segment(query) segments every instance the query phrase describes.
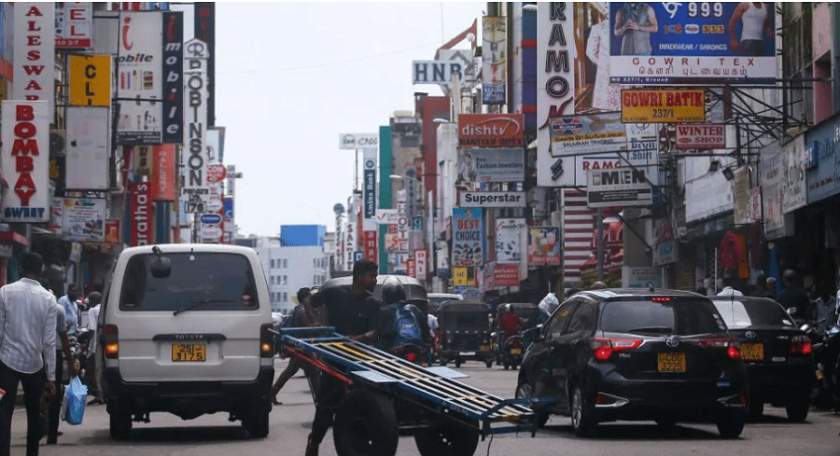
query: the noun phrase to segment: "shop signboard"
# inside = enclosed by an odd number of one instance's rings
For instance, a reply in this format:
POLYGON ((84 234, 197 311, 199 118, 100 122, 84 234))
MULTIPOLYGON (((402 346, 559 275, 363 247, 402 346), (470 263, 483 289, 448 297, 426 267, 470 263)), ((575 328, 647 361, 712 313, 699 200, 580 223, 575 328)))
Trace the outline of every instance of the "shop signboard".
POLYGON ((815 162, 813 166, 807 171, 808 201, 812 203, 840 193, 840 118, 836 118, 831 121, 823 123, 817 127, 813 128, 806 133, 805 142, 806 150, 810 150, 815 162))
POLYGON ((364 194, 363 201, 363 223, 366 229, 374 229, 375 223, 373 220, 376 214, 376 174, 378 149, 372 148, 365 148, 363 154, 363 190, 364 194))
POLYGON ((647 288, 651 286, 655 288, 663 288, 662 275, 662 270, 658 267, 653 268, 622 266, 622 286, 626 288, 647 288))
POLYGON ((519 266, 510 264, 496 264, 493 270, 493 281, 496 287, 520 286, 519 275, 519 266))
POLYGON ((458 148, 458 182, 523 182, 525 173, 524 148, 458 148))
POLYGON ((364 257, 372 260, 378 258, 377 231, 371 230, 363 231, 363 247, 364 257))
POLYGON ((484 231, 482 208, 453 208, 452 221, 452 251, 451 264, 454 266, 478 266, 482 264, 484 255, 483 245, 484 231))
POLYGON ((761 150, 760 168, 761 176, 761 192, 764 210, 764 220, 765 236, 769 239, 775 239, 784 236, 786 231, 785 219, 782 207, 783 189, 783 162, 781 149, 776 143, 761 150))
POLYGON ((460 114, 458 118, 458 146, 463 147, 524 147, 524 114, 460 114))
POLYGON ((528 231, 529 235, 528 250, 528 264, 534 266, 555 266, 560 264, 561 258, 561 246, 560 231, 558 227, 530 227, 528 231))
POLYGON ((805 164, 805 135, 800 135, 782 147, 782 212, 786 214, 803 207, 807 204, 807 188, 805 164))
POLYGON ((163 21, 163 47, 162 51, 163 61, 163 93, 162 110, 163 116, 162 143, 183 143, 184 133, 184 56, 183 47, 184 33, 183 12, 167 12, 162 13, 163 21))
POLYGON ((184 182, 181 188, 181 196, 187 203, 187 211, 193 213, 204 212, 204 206, 209 203, 210 195, 207 179, 207 171, 208 159, 206 155, 208 120, 208 98, 207 77, 209 49, 205 43, 194 38, 185 44, 185 67, 184 82, 186 114, 185 121, 186 125, 185 146, 182 152, 182 162, 185 166, 184 182))
POLYGON ((526 196, 524 192, 470 192, 464 191, 459 193, 459 202, 461 207, 486 208, 522 207, 526 207, 526 196))
POLYGON ((110 219, 106 220, 105 235, 105 243, 111 245, 115 245, 120 243, 120 219, 110 219))
POLYGON ((457 266, 452 268, 453 274, 453 285, 457 287, 460 286, 472 286, 472 281, 469 276, 469 267, 459 267, 457 266))
POLYGON ((507 17, 483 17, 482 24, 482 76, 483 104, 504 104, 506 100, 506 83, 507 49, 506 45, 507 31, 507 17))
POLYGON ((751 202, 750 175, 750 170, 747 166, 734 170, 733 175, 732 187, 734 210, 733 216, 736 225, 747 225, 752 223, 751 202))
POLYGON ((590 170, 587 177, 587 200, 589 208, 609 207, 650 206, 653 202, 653 188, 650 183, 645 169, 637 169, 629 167, 619 167, 612 169, 590 170))
POLYGON ((500 265, 506 265, 511 264, 518 265, 522 262, 527 242, 527 226, 525 218, 498 218, 496 221, 495 234, 496 232, 496 262, 500 265))
POLYGON ((339 134, 339 149, 346 150, 371 149, 377 149, 379 141, 379 133, 351 133, 347 134, 339 134))
POLYGON ((426 249, 419 249, 414 251, 414 256, 416 271, 416 277, 421 280, 425 280, 427 276, 428 270, 428 257, 426 249))
MULTIPOLYGON (((11 101, 7 100, 2 102, 2 139, 0 165, 2 175, 9 187, 4 193, 2 199, 2 222, 32 223, 47 222, 50 218, 51 193, 49 189, 49 110, 46 101, 11 101)), ((17 4, 15 9, 20 8, 22 4, 17 4)))
POLYGON ((55 48, 63 50, 72 49, 86 49, 92 47, 92 2, 55 2, 55 48))
POLYGON ((162 61, 163 40, 162 19, 161 12, 137 11, 120 11, 119 21, 122 33, 118 34, 119 53, 117 59, 118 72, 116 79, 120 101, 119 114, 117 121, 117 142, 122 145, 149 145, 162 143, 162 103, 163 87, 162 83, 163 67, 162 61))
POLYGON ((152 202, 150 196, 150 184, 147 182, 130 182, 129 187, 131 213, 130 228, 130 246, 141 246, 153 244, 153 219, 152 202))
POLYGON ((72 106, 96 106, 111 107, 111 55, 93 55, 69 54, 69 101, 72 106))
POLYGON ((54 117, 55 97, 55 54, 56 35, 54 3, 14 2, 13 35, 16 39, 6 41, 6 45, 13 45, 13 93, 16 100, 46 101, 46 117, 51 123, 54 117))
POLYGON ((109 186, 109 161, 111 145, 111 137, 110 133, 111 119, 109 107, 83 106, 67 106, 66 111, 66 149, 65 170, 66 188, 77 190, 107 190, 109 186))
POLYGON ((106 203, 105 199, 82 198, 64 198, 63 203, 63 210, 62 233, 66 240, 84 242, 105 242, 105 225, 107 213, 106 203))
POLYGON ((412 61, 412 84, 434 84, 446 86, 451 85, 452 77, 453 74, 458 74, 460 82, 462 86, 467 82, 465 77, 466 63, 456 60, 424 60, 422 61, 412 61))
POLYGON ((676 139, 675 148, 681 150, 703 150, 720 149, 726 147, 725 128, 725 124, 678 124, 676 127, 676 139))
POLYGON ((626 123, 672 123, 705 122, 705 93, 703 89, 624 89, 621 93, 622 110, 621 120, 626 123))
POLYGON ((611 81, 624 84, 672 84, 685 80, 724 81, 743 84, 772 83, 776 77, 775 3, 725 2, 652 2, 646 3, 614 2, 609 4, 611 18, 610 73, 611 81), (644 29, 656 23, 656 30, 644 29), (632 29, 634 23, 639 30, 632 29))

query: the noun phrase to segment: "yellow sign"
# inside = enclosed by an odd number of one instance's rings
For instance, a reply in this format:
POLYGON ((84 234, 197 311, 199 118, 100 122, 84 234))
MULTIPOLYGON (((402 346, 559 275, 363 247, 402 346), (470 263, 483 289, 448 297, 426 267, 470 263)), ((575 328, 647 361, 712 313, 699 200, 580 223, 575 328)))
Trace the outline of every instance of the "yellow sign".
POLYGON ((469 278, 468 267, 453 267, 453 286, 471 286, 472 284, 469 278))
POLYGON ((686 89, 668 89, 664 90, 652 89, 627 89, 622 91, 621 97, 622 103, 622 123, 668 123, 705 122, 705 95, 704 90, 686 89))
POLYGON ((111 100, 111 55, 70 55, 69 74, 69 100, 71 105, 78 106, 110 106, 111 100))

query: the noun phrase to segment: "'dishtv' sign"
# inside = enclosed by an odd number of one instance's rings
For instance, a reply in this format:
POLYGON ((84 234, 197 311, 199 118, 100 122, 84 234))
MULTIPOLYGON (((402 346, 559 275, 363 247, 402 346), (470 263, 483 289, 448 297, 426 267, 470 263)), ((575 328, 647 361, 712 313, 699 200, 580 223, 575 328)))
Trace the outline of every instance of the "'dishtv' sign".
POLYGON ((11 188, 2 197, 2 218, 4 222, 46 222, 50 220, 48 182, 49 159, 48 144, 48 128, 49 124, 48 101, 4 101, 2 105, 2 158, 0 162, 3 177, 11 188))

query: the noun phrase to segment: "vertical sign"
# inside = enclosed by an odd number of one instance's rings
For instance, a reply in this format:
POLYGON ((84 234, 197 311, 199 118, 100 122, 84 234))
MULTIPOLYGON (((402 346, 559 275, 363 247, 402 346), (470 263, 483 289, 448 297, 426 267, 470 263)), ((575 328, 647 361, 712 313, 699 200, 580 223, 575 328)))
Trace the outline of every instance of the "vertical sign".
POLYGON ((162 143, 183 143, 184 118, 183 75, 184 67, 183 54, 183 12, 163 12, 163 47, 162 51, 163 75, 163 120, 162 143))
POLYGON ((374 261, 378 258, 377 239, 377 232, 372 230, 367 230, 363 232, 363 238, 364 258, 370 259, 374 261))
POLYGON ((105 243, 111 245, 120 244, 120 219, 111 219, 106 221, 105 232, 105 243))
POLYGON ((111 103, 111 55, 92 55, 70 54, 69 59, 69 101, 72 106, 95 106, 110 107, 111 103))
POLYGON ((483 235, 482 210, 479 208, 453 208, 452 223, 452 255, 451 264, 454 266, 475 266, 480 265, 483 260, 483 235))
POLYGON ((66 108, 66 149, 65 176, 67 189, 88 190, 107 190, 109 186, 109 161, 111 142, 110 128, 111 124, 110 108, 106 107, 84 106, 71 106, 66 108))
POLYGON ((416 277, 421 280, 425 280, 427 277, 427 249, 421 249, 415 251, 414 255, 415 257, 416 277))
POLYGON ((86 49, 92 47, 92 4, 89 2, 56 2, 55 7, 55 45, 56 49, 86 49))
POLYGON ((147 182, 133 182, 128 184, 131 197, 131 217, 130 246, 139 246, 148 245, 153 242, 152 237, 153 230, 152 217, 152 207, 150 195, 150 184, 147 182))
POLYGON ((54 116, 55 94, 54 82, 55 60, 55 34, 54 3, 38 3, 20 2, 14 4, 14 41, 13 56, 14 66, 13 91, 15 99, 31 101, 46 101, 47 119, 51 122, 54 116))
POLYGON ((162 17, 160 12, 131 12, 121 11, 119 18, 120 30, 118 34, 117 79, 119 98, 133 100, 120 102, 117 136, 119 144, 126 145, 157 144, 161 142, 162 108, 160 101, 162 97, 162 67, 161 63, 162 43, 162 17))
POLYGON ((153 146, 152 153, 152 174, 150 196, 153 201, 175 201, 175 145, 166 144, 153 146))
POLYGON ((406 268, 407 270, 406 275, 410 276, 411 277, 417 278, 416 269, 416 260, 414 259, 409 259, 406 263, 406 268))
POLYGON ((207 106, 206 115, 206 125, 211 127, 215 125, 215 91, 214 87, 215 65, 215 4, 211 2, 197 2, 195 5, 194 22, 194 37, 204 43, 206 48, 207 67, 206 76, 207 95, 206 102, 207 106))
POLYGON ((185 44, 185 115, 187 132, 183 154, 182 162, 185 166, 185 177, 182 189, 182 196, 187 202, 187 212, 204 212, 204 207, 209 201, 209 189, 207 185, 206 176, 207 163, 205 157, 207 126, 208 95, 207 88, 207 63, 208 49, 205 43, 194 38, 185 44))
POLYGON ((482 71, 483 99, 483 104, 504 104, 506 100, 506 53, 507 49, 506 42, 506 17, 483 17, 482 71))
POLYGON ((4 101, 2 105, 2 156, 0 163, 3 177, 10 187, 3 196, 2 201, 3 212, 2 216, 3 222, 17 222, 21 223, 46 222, 50 220, 49 163, 49 136, 48 101, 4 101))
POLYGON ((363 222, 365 231, 375 229, 375 223, 374 219, 376 211, 376 173, 377 157, 378 149, 366 148, 363 153, 364 167, 364 190, 363 213, 363 222))

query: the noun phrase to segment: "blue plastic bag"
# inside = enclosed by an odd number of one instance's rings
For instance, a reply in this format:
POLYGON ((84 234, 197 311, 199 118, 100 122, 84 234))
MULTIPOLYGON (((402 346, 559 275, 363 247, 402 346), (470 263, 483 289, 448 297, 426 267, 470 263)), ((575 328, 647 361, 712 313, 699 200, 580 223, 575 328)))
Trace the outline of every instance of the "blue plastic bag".
POLYGON ((64 400, 64 413, 61 414, 61 418, 69 424, 74 425, 78 425, 82 423, 85 409, 88 387, 82 383, 78 376, 71 378, 68 388, 66 390, 64 400))

